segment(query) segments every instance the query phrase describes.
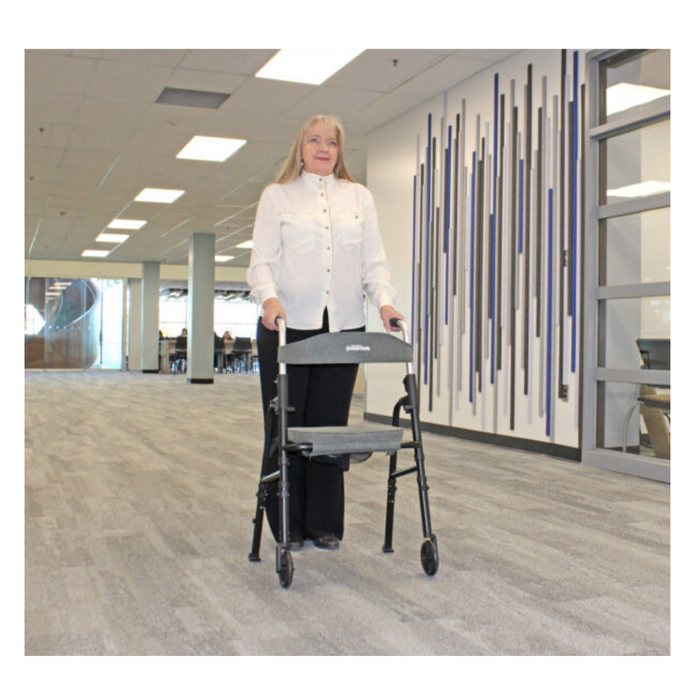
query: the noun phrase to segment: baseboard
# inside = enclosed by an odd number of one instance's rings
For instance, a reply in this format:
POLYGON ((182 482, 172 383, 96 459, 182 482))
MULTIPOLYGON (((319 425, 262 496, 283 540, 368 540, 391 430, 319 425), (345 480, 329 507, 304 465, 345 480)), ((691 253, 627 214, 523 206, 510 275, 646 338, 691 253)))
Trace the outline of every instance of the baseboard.
POLYGON ((144 374, 158 374, 160 373, 158 369, 143 369, 140 371, 144 374))
MULTIPOLYGON (((509 436, 429 423, 421 421, 421 429, 426 432, 491 444, 498 446, 538 453, 574 461, 581 461, 581 450, 573 447, 509 436)), ((387 424, 391 424, 391 417, 365 412, 364 419, 370 421, 387 424)), ((408 419, 401 418, 399 422, 402 427, 410 429, 411 425, 408 419)))
POLYGON ((191 378, 187 377, 187 383, 194 384, 213 384, 215 379, 211 378, 191 378))

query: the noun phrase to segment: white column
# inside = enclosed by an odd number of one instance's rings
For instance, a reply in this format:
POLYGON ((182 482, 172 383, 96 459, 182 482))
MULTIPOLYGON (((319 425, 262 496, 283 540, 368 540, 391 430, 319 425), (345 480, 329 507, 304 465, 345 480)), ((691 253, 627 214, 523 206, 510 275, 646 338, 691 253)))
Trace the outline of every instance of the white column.
POLYGON ((190 239, 189 258, 188 293, 188 345, 187 378, 188 383, 210 384, 214 382, 214 291, 215 269, 214 261, 215 241, 215 234, 201 233, 193 233, 190 239))

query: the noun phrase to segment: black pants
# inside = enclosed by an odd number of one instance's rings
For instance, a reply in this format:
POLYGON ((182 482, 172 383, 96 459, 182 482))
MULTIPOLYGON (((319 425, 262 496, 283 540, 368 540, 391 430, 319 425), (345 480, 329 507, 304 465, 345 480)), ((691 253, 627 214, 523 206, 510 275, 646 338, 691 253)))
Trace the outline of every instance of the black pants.
MULTIPOLYGON (((344 529, 344 497, 343 462, 332 464, 325 458, 323 463, 290 454, 290 536, 294 538, 314 539, 328 534, 342 540, 344 529)), ((295 409, 289 416, 289 426, 346 426, 358 365, 287 365, 289 404, 295 409)), ((266 416, 269 403, 276 395, 278 333, 269 330, 259 321, 257 331, 258 352, 263 410, 266 416)), ((273 487, 267 494, 266 511, 269 524, 275 539, 279 539, 279 505, 277 489, 273 487)), ((329 331, 326 311, 322 328, 313 330, 287 329, 286 343, 295 342, 329 331)), ((277 455, 267 459, 265 473, 272 473, 278 469, 277 455)), ((273 424, 271 440, 277 436, 277 420, 273 424)), ((363 327, 351 330, 364 331, 363 327)))

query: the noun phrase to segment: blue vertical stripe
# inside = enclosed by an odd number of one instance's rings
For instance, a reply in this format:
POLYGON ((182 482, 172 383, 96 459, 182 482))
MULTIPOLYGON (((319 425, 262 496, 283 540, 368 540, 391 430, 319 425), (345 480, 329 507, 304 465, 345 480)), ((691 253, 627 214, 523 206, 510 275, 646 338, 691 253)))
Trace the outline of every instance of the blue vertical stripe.
POLYGON ((491 364, 490 383, 494 385, 496 361, 495 331, 496 323, 496 304, 495 293, 496 271, 496 230, 497 208, 497 184, 498 162, 498 74, 496 72, 494 86, 494 157, 493 180, 492 211, 493 211, 491 236, 492 234, 491 253, 491 288, 490 292, 492 313, 491 324, 491 364))
POLYGON ((577 208, 578 198, 577 175, 578 147, 578 51, 575 51, 573 57, 573 84, 573 130, 572 137, 573 141, 572 206, 572 247, 571 254, 572 276, 572 342, 571 371, 576 372, 576 342, 577 334, 576 330, 577 318, 576 308, 577 302, 577 208))
POLYGON ((472 159, 471 198, 470 246, 470 297, 469 301, 470 317, 469 350, 469 401, 473 402, 473 367, 474 349, 473 345, 474 335, 474 253, 475 221, 475 182, 476 160, 476 152, 473 150, 472 159))
POLYGON ((553 268, 553 191, 551 187, 548 191, 548 250, 547 273, 548 286, 547 301, 547 330, 546 353, 546 435, 549 437, 551 433, 551 410, 552 350, 552 311, 553 297, 552 290, 553 268))
POLYGON ((448 137, 447 158, 445 192, 446 199, 445 210, 445 232, 446 254, 445 302, 445 325, 448 325, 449 289, 450 255, 450 208, 451 198, 450 194, 451 188, 451 164, 452 142, 452 126, 448 125, 448 137))

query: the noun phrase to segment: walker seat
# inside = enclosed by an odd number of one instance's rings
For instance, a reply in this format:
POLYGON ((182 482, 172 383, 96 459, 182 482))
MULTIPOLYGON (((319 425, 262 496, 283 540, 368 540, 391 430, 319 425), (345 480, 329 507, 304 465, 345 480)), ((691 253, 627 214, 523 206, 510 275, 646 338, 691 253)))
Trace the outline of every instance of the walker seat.
POLYGON ((312 456, 355 454, 374 452, 394 453, 400 449, 403 436, 403 429, 390 426, 384 426, 373 423, 365 423, 347 426, 325 427, 288 427, 288 439, 299 446, 308 445, 310 449, 300 450, 312 456))

